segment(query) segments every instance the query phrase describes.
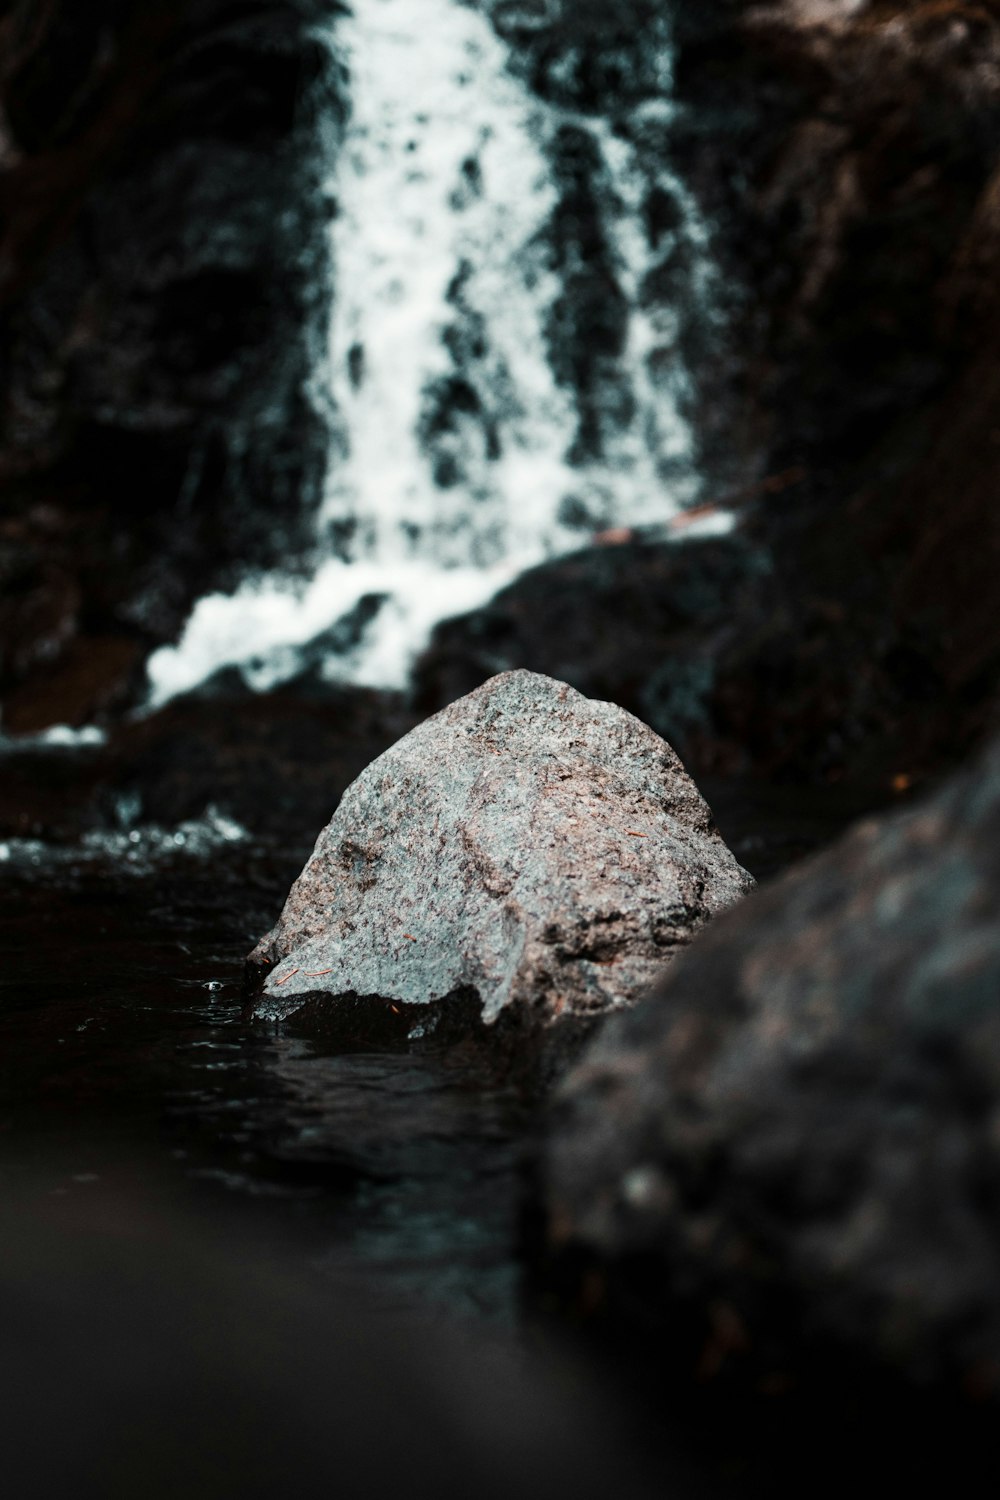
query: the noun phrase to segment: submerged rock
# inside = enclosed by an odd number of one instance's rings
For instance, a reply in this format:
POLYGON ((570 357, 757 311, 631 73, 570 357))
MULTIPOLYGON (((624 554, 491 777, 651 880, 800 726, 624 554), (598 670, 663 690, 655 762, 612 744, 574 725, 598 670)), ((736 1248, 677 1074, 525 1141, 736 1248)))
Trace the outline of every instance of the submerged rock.
POLYGON ((420 725, 369 766, 350 787, 291 892, 277 926, 250 955, 250 972, 261 990, 252 1008, 259 1018, 284 1019, 317 996, 340 998, 349 1009, 359 997, 376 997, 398 1008, 475 995, 488 1025, 509 1007, 546 1024, 563 1015, 587 1016, 628 1004, 656 977, 663 965, 708 919, 743 895, 753 884, 714 829, 711 812, 668 744, 616 705, 588 700, 567 685, 520 670, 501 675, 420 725))
POLYGON ((1000 960, 1000 742, 978 767, 911 812, 863 823, 837 845, 772 885, 714 927, 645 1004, 607 1026, 563 1086, 545 1164, 549 1247, 564 1291, 603 1281, 605 1314, 613 1323, 655 1332, 660 1354, 689 1373, 745 1377, 765 1391, 843 1377, 845 1365, 993 1399, 1000 1395, 1000 960))

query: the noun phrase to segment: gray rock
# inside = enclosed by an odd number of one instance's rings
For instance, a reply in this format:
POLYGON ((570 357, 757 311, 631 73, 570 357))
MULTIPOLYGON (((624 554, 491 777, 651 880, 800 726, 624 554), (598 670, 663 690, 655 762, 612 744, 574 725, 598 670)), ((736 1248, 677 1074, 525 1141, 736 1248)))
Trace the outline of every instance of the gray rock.
POLYGON ((980 1395, 1000 1393, 1000 741, 982 762, 920 806, 859 825, 846 838, 729 913, 673 968, 655 997, 603 1029, 562 1085, 542 1173, 555 1278, 574 1299, 582 1269, 604 1281, 608 1316, 659 1334, 661 1355, 703 1375, 727 1372, 776 1390, 847 1363, 855 1369, 980 1395))
POLYGON ((278 924, 249 958, 261 990, 252 1008, 259 1017, 282 1020, 316 996, 379 997, 401 1009, 474 993, 489 1025, 509 1006, 546 1024, 562 1015, 591 1015, 632 1002, 695 931, 753 886, 712 825, 711 812, 666 742, 628 713, 538 674, 519 671, 498 676, 416 728, 370 765, 349 788, 291 892, 278 924))

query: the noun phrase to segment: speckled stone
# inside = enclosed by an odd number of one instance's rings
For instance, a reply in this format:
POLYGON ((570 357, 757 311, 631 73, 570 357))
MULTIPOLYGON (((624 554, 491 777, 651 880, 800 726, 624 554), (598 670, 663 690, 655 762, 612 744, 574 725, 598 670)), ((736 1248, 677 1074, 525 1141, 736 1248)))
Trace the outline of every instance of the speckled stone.
POLYGON ((289 896, 278 923, 249 956, 259 992, 251 1007, 257 1017, 282 1020, 318 996, 372 996, 414 1007, 474 991, 488 1025, 511 1006, 546 1024, 563 1015, 592 1015, 633 1003, 675 953, 714 915, 740 898, 753 884, 714 828, 710 810, 669 746, 646 726, 616 705, 589 700, 563 683, 523 670, 500 675, 419 726, 371 764, 348 789, 289 896))

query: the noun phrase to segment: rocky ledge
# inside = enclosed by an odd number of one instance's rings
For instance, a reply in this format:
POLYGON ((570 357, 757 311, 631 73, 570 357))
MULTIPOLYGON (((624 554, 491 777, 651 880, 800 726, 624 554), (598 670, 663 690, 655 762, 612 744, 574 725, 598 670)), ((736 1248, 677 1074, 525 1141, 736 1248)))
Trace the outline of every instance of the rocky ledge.
POLYGON ((737 900, 754 884, 716 832, 710 810, 667 743, 615 705, 590 701, 563 683, 523 671, 503 674, 419 726, 368 767, 347 791, 289 896, 280 920, 248 959, 255 1017, 279 1021, 311 1004, 348 1013, 367 998, 421 1026, 431 1005, 453 998, 473 999, 488 1026, 506 1012, 547 1024, 561 1017, 587 1018, 632 1002, 659 974, 664 964, 714 915, 737 900))

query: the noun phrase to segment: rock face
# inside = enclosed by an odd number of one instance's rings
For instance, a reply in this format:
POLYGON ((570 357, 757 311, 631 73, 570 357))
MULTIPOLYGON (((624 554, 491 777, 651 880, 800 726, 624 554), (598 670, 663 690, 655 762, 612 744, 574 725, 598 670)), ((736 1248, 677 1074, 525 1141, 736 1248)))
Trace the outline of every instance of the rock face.
POLYGON ((0 7, 0 586, 0 699, 7 733, 106 719, 141 695, 148 651, 176 635, 194 599, 255 569, 294 562, 309 545, 326 463, 328 427, 308 388, 329 323, 328 199, 323 186, 345 97, 337 65, 318 30, 331 16, 323 0, 196 0, 185 5, 169 0, 9 0, 0 7))
POLYGON ((499 676, 415 729, 371 765, 348 790, 292 891, 277 925, 249 959, 263 989, 253 1009, 260 1018, 283 1019, 317 995, 369 997, 415 1006, 475 992, 488 1025, 509 1008, 547 1024, 562 1015, 586 1016, 633 1001, 666 962, 708 919, 740 897, 752 884, 715 831, 709 809, 668 745, 619 707, 587 700, 564 684, 524 671, 499 676))
POLYGON ((563 1087, 546 1163, 549 1246, 565 1268, 598 1265, 607 1277, 609 1317, 656 1332, 662 1356, 688 1374, 731 1374, 771 1390, 857 1366, 975 1395, 1000 1396, 1000 932, 1000 742, 978 767, 911 812, 861 824, 840 843, 770 886, 723 920, 671 971, 658 995, 606 1027, 563 1087))
POLYGON ((730 743, 758 768, 851 775, 885 745, 884 767, 949 766, 995 723, 1000 691, 1000 638, 991 593, 1000 553, 996 480, 1000 254, 1000 19, 995 6, 921 0, 681 0, 676 8, 678 123, 672 138, 678 166, 715 227, 714 246, 725 280, 745 290, 730 306, 731 381, 747 414, 739 427, 758 443, 763 474, 801 471, 801 482, 753 505, 753 532, 773 560, 769 583, 718 660, 714 704, 730 743))

